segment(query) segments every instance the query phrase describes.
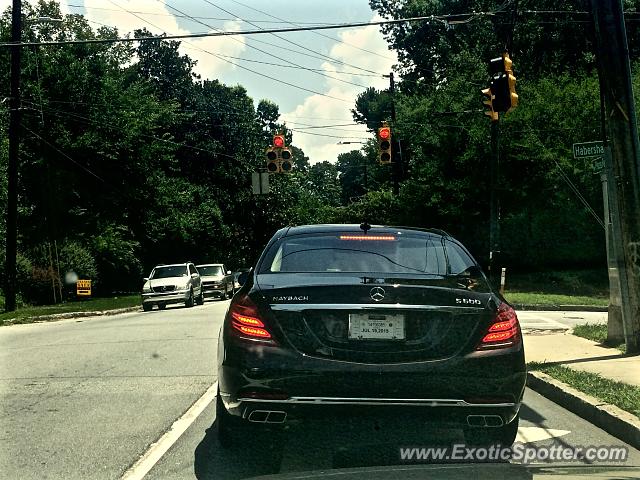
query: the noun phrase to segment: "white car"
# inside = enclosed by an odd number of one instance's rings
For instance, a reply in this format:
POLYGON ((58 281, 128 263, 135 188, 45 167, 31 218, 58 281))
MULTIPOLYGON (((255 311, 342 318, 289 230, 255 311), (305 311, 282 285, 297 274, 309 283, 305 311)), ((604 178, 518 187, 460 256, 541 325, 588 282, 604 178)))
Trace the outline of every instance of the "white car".
POLYGON ((195 303, 202 305, 204 301, 201 276, 192 262, 177 264, 159 265, 154 268, 149 277, 144 279, 144 283, 142 291, 142 305, 144 311, 150 311, 156 304, 161 311, 169 304, 184 303, 186 307, 192 307, 195 303))

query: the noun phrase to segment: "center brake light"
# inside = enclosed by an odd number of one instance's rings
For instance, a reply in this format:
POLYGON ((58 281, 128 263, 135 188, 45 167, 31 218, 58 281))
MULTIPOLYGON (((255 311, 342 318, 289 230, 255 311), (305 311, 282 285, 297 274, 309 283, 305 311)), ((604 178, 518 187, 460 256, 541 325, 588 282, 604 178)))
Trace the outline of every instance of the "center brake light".
POLYGON ((272 336, 265 326, 259 315, 257 307, 254 302, 250 299, 248 295, 244 294, 239 296, 233 300, 229 311, 231 319, 232 332, 239 336, 253 340, 260 340, 272 342, 272 336))
POLYGON ((515 310, 506 303, 501 303, 497 310, 495 319, 493 324, 488 328, 486 333, 475 350, 488 350, 505 348, 509 348, 514 346, 521 342, 518 319, 515 310))
POLYGON ((340 235, 339 238, 340 240, 353 241, 395 241, 397 237, 390 235, 340 235))

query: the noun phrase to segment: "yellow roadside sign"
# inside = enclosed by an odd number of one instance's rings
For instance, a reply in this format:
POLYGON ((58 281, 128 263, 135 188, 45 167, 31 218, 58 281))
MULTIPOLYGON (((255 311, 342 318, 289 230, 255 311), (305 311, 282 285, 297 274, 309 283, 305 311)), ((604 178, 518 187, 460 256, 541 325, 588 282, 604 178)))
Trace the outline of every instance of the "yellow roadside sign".
POLYGON ((76 284, 76 292, 77 296, 91 296, 91 280, 78 280, 76 284))

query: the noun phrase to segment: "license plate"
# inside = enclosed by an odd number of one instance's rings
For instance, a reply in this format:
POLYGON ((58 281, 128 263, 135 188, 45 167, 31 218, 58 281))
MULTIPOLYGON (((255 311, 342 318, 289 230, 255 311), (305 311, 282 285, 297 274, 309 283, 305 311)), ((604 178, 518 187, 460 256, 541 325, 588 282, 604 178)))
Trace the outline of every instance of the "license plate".
POLYGON ((349 338, 359 340, 405 340, 405 328, 404 315, 400 314, 349 314, 349 338))

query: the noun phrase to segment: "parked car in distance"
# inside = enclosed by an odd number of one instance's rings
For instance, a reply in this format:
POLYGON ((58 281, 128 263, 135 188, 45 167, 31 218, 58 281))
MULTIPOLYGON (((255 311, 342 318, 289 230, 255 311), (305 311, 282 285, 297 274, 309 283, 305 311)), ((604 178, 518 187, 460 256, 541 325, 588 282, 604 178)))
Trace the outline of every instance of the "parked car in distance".
POLYGON ((233 277, 231 273, 224 264, 219 263, 203 264, 196 266, 202 278, 203 289, 205 297, 217 297, 224 300, 233 296, 234 292, 234 286, 233 277))
POLYGON ((142 290, 142 305, 144 311, 150 311, 156 304, 161 311, 169 304, 184 303, 186 307, 192 307, 195 303, 202 305, 204 301, 201 278, 194 264, 190 262, 185 263, 155 266, 149 277, 144 279, 144 284, 142 290))
POLYGON ((216 408, 220 445, 243 448, 246 438, 262 438, 268 443, 273 436, 282 436, 285 422, 301 422, 314 417, 341 423, 353 416, 374 419, 408 418, 424 426, 426 433, 434 425, 461 429, 468 444, 499 444, 510 446, 516 437, 526 378, 523 341, 516 313, 487 279, 476 261, 461 243, 442 230, 362 225, 313 225, 280 229, 269 241, 258 262, 230 304, 218 338, 218 392, 216 408))

